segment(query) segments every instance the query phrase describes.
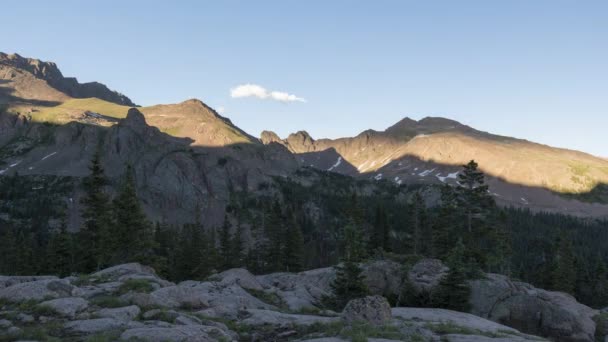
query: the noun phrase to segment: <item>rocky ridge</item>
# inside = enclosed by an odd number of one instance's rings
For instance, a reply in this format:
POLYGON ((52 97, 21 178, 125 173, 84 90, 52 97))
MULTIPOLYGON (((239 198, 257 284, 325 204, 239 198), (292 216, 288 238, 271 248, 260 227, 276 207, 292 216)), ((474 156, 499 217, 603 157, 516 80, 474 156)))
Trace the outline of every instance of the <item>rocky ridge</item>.
POLYGON ((18 75, 18 70, 22 70, 26 71, 38 79, 46 82, 52 87, 70 97, 75 98, 89 98, 94 97, 118 104, 130 106, 136 105, 126 96, 110 89, 103 84, 97 82, 79 83, 76 78, 70 77, 64 77, 55 63, 51 62, 46 62, 36 59, 23 57, 17 54, 8 54, 0 52, 0 74, 10 72, 18 75))
POLYGON ((556 211, 585 216, 608 216, 608 196, 602 200, 591 194, 602 194, 608 183, 608 164, 604 159, 581 152, 550 147, 525 140, 501 136, 479 131, 455 121, 437 117, 428 117, 418 121, 406 118, 383 131, 367 130, 354 137, 334 139, 314 139, 305 131, 295 132, 283 140, 271 131, 262 132, 261 141, 266 144, 281 144, 294 153, 300 165, 379 181, 385 180, 398 185, 415 183, 432 184, 455 184, 462 165, 473 159, 477 161, 487 177, 491 193, 500 204, 546 211, 556 211), (559 194, 580 195, 590 203, 580 201, 559 194))
POLYGON ((115 266, 86 276, 74 276, 61 279, 54 277, 0 277, 0 338, 6 340, 55 338, 68 341, 101 340, 188 341, 347 341, 351 340, 388 341, 537 341, 543 338, 527 334, 535 333, 557 341, 592 341, 604 332, 596 331, 597 312, 578 303, 568 295, 541 290, 494 275, 471 282, 473 314, 440 309, 391 307, 384 297, 394 296, 405 278, 424 289, 445 271, 436 261, 426 259, 408 271, 395 262, 383 260, 363 264, 366 282, 375 296, 352 300, 342 313, 323 310, 317 304, 323 295, 328 294, 330 284, 335 275, 334 268, 317 269, 295 274, 283 273, 256 276, 243 269, 232 269, 212 276, 206 281, 186 281, 175 284, 159 278, 151 268, 134 263, 115 266))

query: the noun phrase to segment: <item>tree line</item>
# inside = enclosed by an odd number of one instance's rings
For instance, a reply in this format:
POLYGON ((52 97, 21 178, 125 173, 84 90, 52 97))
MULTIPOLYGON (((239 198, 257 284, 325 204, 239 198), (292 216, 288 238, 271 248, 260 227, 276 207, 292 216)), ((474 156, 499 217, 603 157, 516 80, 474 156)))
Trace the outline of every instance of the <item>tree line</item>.
POLYGON ((0 274, 59 274, 88 273, 115 264, 136 261, 153 266, 162 276, 175 281, 188 279, 201 280, 216 272, 235 267, 245 267, 254 273, 289 272, 338 264, 338 278, 333 286, 336 297, 327 299, 327 307, 339 307, 350 297, 365 294, 365 288, 361 286, 359 262, 372 258, 392 258, 408 264, 423 257, 439 258, 450 266, 450 272, 435 294, 417 293, 406 288, 403 295, 392 300, 404 305, 464 308, 467 295, 466 280, 478 276, 480 271, 506 274, 544 288, 566 291, 585 303, 596 306, 608 305, 608 273, 605 262, 608 245, 606 221, 586 220, 558 214, 534 213, 524 210, 498 207, 477 164, 471 160, 459 173, 457 186, 440 186, 440 201, 430 207, 426 202, 428 187, 412 188, 405 202, 396 200, 399 190, 392 185, 381 192, 363 196, 357 189, 358 181, 345 177, 326 174, 310 189, 285 180, 277 180, 281 196, 265 196, 254 194, 234 194, 220 227, 203 226, 200 216, 191 223, 178 226, 148 220, 137 197, 135 176, 131 167, 127 167, 114 196, 107 191, 108 183, 99 156, 95 155, 91 162, 89 175, 82 183, 83 190, 82 209, 83 226, 76 232, 69 232, 64 217, 55 228, 49 228, 48 219, 57 208, 47 197, 32 198, 24 208, 14 206, 21 177, 0 177, 0 201, 19 219, 11 221, 0 216, 0 247, 4 254, 0 261, 0 274))

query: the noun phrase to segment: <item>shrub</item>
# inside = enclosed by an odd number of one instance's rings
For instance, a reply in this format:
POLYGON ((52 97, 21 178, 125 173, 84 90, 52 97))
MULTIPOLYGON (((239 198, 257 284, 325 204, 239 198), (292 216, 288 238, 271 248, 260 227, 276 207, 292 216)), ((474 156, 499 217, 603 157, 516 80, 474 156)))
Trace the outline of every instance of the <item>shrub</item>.
POLYGON ((122 284, 118 291, 121 295, 122 294, 132 291, 133 292, 140 292, 147 293, 151 292, 155 289, 148 280, 144 279, 129 279, 122 284))

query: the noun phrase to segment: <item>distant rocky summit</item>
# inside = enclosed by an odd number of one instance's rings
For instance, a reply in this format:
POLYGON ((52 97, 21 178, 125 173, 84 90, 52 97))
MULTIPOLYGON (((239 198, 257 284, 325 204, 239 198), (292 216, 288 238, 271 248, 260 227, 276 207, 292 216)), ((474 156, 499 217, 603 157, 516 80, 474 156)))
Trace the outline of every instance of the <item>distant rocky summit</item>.
POLYGON ((96 82, 79 83, 76 78, 70 77, 64 77, 55 63, 51 62, 46 62, 36 59, 23 57, 17 54, 7 54, 0 52, 0 66, 5 67, 10 67, 28 71, 36 77, 47 82, 50 86, 71 97, 76 98, 89 98, 94 97, 121 105, 136 106, 128 97, 115 91, 110 90, 106 85, 96 82))
POLYGON ((541 335, 554 341, 594 341, 597 336, 601 341, 605 332, 596 330, 596 322, 603 323, 597 311, 576 302, 573 298, 562 293, 546 291, 496 275, 489 275, 471 283, 472 314, 441 309, 391 307, 383 296, 392 297, 406 279, 420 288, 432 286, 434 277, 445 272, 445 267, 437 267, 437 261, 428 259, 421 261, 408 272, 395 262, 381 260, 363 264, 365 279, 374 296, 352 300, 341 313, 324 310, 318 306, 320 299, 330 291, 329 285, 336 275, 332 267, 297 273, 278 273, 256 276, 243 269, 232 269, 212 276, 206 281, 186 281, 175 284, 159 278, 153 269, 136 263, 119 265, 85 276, 74 276, 61 279, 54 277, 0 276, 0 340, 127 341, 359 341, 538 341, 544 338, 527 334, 541 335))

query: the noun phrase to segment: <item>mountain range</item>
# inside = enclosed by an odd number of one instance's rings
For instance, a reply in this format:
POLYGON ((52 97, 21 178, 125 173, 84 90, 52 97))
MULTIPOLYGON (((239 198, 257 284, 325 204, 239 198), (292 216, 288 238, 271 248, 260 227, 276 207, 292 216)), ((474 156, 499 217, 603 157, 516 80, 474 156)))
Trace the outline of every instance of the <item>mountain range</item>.
MULTIPOLYGON (((232 193, 236 191, 264 192, 264 184, 273 183, 277 178, 296 177, 298 170, 309 169, 340 174, 374 183, 390 184, 398 188, 410 184, 436 185, 455 184, 462 165, 474 158, 486 174, 491 193, 499 204, 583 216, 608 216, 608 160, 581 152, 547 146, 524 140, 487 133, 445 118, 430 117, 417 121, 406 118, 383 131, 367 130, 354 137, 335 139, 315 139, 303 130, 283 139, 271 131, 264 131, 259 139, 247 133, 201 101, 194 99, 175 104, 138 107, 127 97, 99 83, 80 83, 74 78, 64 77, 56 64, 19 56, 0 53, 0 175, 48 176, 78 179, 88 174, 88 166, 94 153, 99 151, 109 178, 117 185, 128 163, 133 166, 138 184, 138 192, 148 213, 155 219, 190 221, 200 209, 211 223, 221 223, 232 193)), ((71 221, 78 222, 80 191, 75 187, 67 198, 71 221)))

